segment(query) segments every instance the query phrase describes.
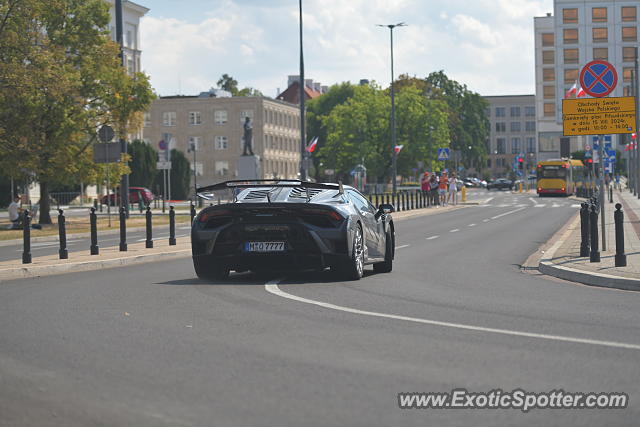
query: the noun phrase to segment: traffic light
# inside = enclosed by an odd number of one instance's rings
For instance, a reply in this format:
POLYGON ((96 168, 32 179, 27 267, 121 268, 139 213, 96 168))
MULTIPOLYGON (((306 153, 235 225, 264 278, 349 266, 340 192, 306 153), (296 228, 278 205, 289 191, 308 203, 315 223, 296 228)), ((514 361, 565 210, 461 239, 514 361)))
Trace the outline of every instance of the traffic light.
POLYGON ((586 167, 590 172, 593 168, 593 160, 592 158, 588 158, 586 159, 585 160, 586 167))
POLYGON ((524 158, 521 156, 518 157, 518 161, 519 169, 522 170, 523 170, 524 166, 524 158))

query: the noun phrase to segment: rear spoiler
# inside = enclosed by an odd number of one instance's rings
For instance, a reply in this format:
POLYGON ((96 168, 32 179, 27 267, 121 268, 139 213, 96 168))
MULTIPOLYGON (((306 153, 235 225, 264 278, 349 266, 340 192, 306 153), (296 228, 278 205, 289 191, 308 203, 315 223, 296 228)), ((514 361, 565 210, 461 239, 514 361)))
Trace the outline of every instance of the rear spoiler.
POLYGON ((268 188, 281 187, 301 187, 307 189, 324 189, 337 190, 339 194, 344 194, 344 190, 342 182, 335 184, 319 183, 297 180, 275 179, 258 179, 254 180, 232 180, 212 185, 197 188, 198 197, 208 200, 210 199, 201 193, 210 193, 214 191, 225 190, 233 190, 238 189, 264 187, 268 188))

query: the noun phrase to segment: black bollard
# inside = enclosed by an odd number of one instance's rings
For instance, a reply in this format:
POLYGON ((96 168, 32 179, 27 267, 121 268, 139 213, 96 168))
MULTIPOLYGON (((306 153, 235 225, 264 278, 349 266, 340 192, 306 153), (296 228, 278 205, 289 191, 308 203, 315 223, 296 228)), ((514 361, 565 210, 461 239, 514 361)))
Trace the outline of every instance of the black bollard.
POLYGON ((149 205, 147 205, 146 214, 146 236, 145 247, 148 248, 153 248, 152 231, 152 214, 151 209, 149 205))
POLYGON ((583 202, 581 205, 580 213, 581 223, 581 236, 580 257, 588 257, 590 254, 589 231, 589 208, 587 203, 583 202))
POLYGON ((609 187, 609 195, 610 203, 613 203, 613 187, 611 184, 609 187))
POLYGON ((193 223, 193 221, 196 215, 196 210, 195 206, 191 201, 190 204, 190 209, 191 223, 193 223))
POLYGON ((622 205, 617 202, 615 206, 616 210, 614 213, 615 231, 616 248, 615 263, 615 267, 622 267, 627 266, 627 262, 625 253, 624 248, 624 232, 623 223, 624 215, 621 209, 622 205))
POLYGON ((371 204, 373 204, 373 196, 370 192, 368 195, 368 199, 371 204))
POLYGON ((589 221, 590 225, 590 262, 600 262, 600 255, 598 243, 598 207, 592 203, 591 208, 590 217, 589 221))
POLYGON ((68 254, 66 236, 65 218, 63 214, 63 210, 59 209, 58 221, 59 235, 59 259, 68 259, 68 254))
POLYGON ((402 210, 404 211, 408 210, 407 205, 407 194, 405 190, 402 194, 402 210))
POLYGON ((99 248, 97 242, 97 216, 95 212, 95 208, 91 208, 90 219, 90 232, 91 236, 90 255, 99 255, 99 248))
POLYGON ((25 210, 23 214, 23 245, 22 264, 28 264, 32 262, 30 239, 30 219, 28 210, 25 210))
POLYGON ((169 245, 176 245, 175 228, 175 211, 173 206, 170 206, 169 217, 169 233, 170 231, 169 240, 169 245))
POLYGON ((119 250, 122 251, 127 251, 126 232, 126 215, 127 211, 125 206, 120 207, 120 241, 119 250))
POLYGON ((415 209, 415 193, 412 191, 409 192, 410 204, 410 208, 411 210, 415 209))

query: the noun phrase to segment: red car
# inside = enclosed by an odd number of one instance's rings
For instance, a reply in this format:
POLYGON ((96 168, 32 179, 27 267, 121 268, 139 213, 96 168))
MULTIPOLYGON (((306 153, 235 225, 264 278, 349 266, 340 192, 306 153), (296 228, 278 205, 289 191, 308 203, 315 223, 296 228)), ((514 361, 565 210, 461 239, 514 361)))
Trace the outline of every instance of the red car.
MULTIPOLYGON (((129 203, 134 204, 138 204, 141 197, 144 204, 147 205, 153 201, 155 197, 152 192, 148 189, 143 187, 129 187, 129 203)), ((119 204, 120 198, 119 189, 116 190, 117 196, 113 194, 103 196, 101 200, 101 204, 110 204, 114 206, 119 204)))

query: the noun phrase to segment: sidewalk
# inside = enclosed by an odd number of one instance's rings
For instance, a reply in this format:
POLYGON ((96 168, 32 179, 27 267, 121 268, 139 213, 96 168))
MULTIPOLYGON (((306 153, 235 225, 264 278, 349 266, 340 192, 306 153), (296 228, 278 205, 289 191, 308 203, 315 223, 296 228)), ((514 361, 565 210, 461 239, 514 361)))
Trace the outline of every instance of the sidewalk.
POLYGON ((602 241, 600 219, 598 219, 599 243, 601 263, 591 263, 588 257, 580 257, 580 246, 581 238, 579 209, 576 209, 576 214, 558 234, 554 236, 555 240, 539 261, 538 269, 541 273, 567 280, 578 282, 589 285, 640 291, 640 221, 637 216, 640 212, 640 201, 627 190, 620 192, 614 190, 614 204, 608 202, 608 195, 605 205, 606 250, 602 251, 602 241), (613 215, 616 203, 621 203, 624 216, 623 221, 627 267, 615 267, 615 229, 613 215))
MULTIPOLYGON (((89 255, 89 247, 86 251, 78 252, 70 252, 68 260, 60 260, 58 255, 53 255, 37 257, 33 256, 31 264, 22 264, 21 254, 16 251, 16 259, 9 261, 0 262, 0 282, 5 280, 61 274, 72 272, 96 270, 122 266, 191 256, 191 248, 190 237, 177 238, 177 246, 168 246, 168 239, 156 240, 152 249, 146 249, 144 242, 129 243, 127 252, 120 252, 118 247, 100 248, 100 254, 95 256, 89 255)), ((393 217, 396 222, 411 218, 447 212, 478 204, 485 199, 483 198, 478 201, 460 203, 455 206, 433 207, 393 213, 393 217)), ((100 232, 99 236, 109 233, 118 232, 114 230, 109 232, 100 232)), ((50 236, 48 240, 57 240, 57 236, 50 236)))

